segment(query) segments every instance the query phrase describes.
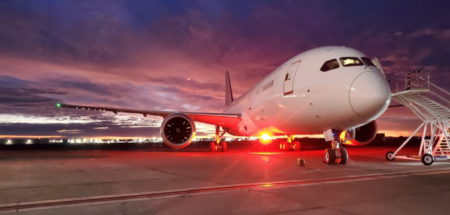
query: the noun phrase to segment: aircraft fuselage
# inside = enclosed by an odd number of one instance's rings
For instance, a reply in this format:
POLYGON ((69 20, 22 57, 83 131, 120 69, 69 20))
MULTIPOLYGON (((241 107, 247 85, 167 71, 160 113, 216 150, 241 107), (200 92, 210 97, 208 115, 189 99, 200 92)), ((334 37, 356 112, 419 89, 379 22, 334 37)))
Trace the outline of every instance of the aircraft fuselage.
POLYGON ((241 113, 243 120, 237 128, 227 129, 230 134, 242 136, 254 136, 262 133, 295 135, 300 134, 319 134, 328 129, 346 130, 364 125, 376 119, 388 108, 391 97, 389 86, 384 76, 379 69, 360 60, 364 58, 368 59, 364 54, 354 49, 345 47, 330 46, 313 49, 291 58, 250 89, 230 105, 225 108, 224 113, 241 113), (325 62, 329 62, 329 66, 333 66, 337 68, 327 70, 325 62))

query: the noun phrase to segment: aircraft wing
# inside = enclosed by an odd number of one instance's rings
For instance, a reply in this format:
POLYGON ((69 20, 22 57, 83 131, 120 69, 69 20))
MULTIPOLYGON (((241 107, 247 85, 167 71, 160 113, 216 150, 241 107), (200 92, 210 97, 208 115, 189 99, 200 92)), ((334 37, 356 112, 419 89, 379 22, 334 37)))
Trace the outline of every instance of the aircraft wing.
POLYGON ((230 128, 235 128, 240 123, 242 119, 241 114, 217 113, 212 113, 190 112, 166 111, 142 110, 120 108, 100 107, 94 106, 74 105, 57 103, 57 107, 69 108, 86 110, 103 111, 110 111, 116 114, 121 112, 126 113, 130 113, 141 114, 146 117, 148 115, 152 115, 165 117, 171 114, 176 113, 182 113, 188 116, 194 121, 216 125, 225 127, 230 128))

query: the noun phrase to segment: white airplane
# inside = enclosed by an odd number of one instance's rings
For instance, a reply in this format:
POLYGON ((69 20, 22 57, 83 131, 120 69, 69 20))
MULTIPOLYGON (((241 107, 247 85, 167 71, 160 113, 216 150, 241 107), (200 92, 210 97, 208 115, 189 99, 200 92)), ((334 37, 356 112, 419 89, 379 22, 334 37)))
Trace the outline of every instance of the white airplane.
POLYGON ((330 141, 332 147, 325 150, 326 162, 330 164, 337 163, 345 164, 348 160, 348 154, 341 144, 362 145, 372 142, 377 132, 376 119, 388 108, 391 98, 390 88, 378 61, 373 62, 362 53, 354 49, 346 47, 330 46, 310 50, 297 55, 287 61, 237 99, 233 98, 228 70, 226 74, 226 89, 225 108, 223 113, 210 113, 188 112, 141 110, 61 104, 56 105, 61 107, 105 111, 133 113, 162 116, 161 135, 165 144, 173 148, 182 148, 187 146, 191 143, 195 136, 196 129, 194 121, 216 125, 215 142, 211 142, 211 151, 227 151, 227 144, 220 140, 225 133, 238 136, 286 135, 288 140, 280 142, 280 150, 300 150, 300 143, 294 140, 293 135, 319 134, 323 133, 326 141, 330 141), (222 126, 223 133, 219 134, 222 126))

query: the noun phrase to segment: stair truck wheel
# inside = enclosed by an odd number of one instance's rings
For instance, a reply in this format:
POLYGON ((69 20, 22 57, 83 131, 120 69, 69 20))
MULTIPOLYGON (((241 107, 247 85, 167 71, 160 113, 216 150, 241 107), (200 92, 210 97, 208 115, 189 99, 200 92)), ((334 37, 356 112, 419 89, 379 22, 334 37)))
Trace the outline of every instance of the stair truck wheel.
POLYGON ((423 154, 421 160, 423 164, 429 166, 427 165, 431 165, 434 161, 434 159, 432 155, 428 154, 424 154, 424 156, 423 154))
POLYGON ((395 160, 394 153, 395 152, 389 151, 386 153, 386 159, 389 161, 394 161, 395 160))

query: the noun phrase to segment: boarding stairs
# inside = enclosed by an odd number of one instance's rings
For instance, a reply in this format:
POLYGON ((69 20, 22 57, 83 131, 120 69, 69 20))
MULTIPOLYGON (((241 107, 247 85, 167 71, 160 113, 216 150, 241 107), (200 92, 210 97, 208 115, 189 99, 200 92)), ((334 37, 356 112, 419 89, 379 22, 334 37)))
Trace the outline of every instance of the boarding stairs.
POLYGON ((439 142, 435 145, 438 147, 435 147, 434 152, 434 154, 439 155, 450 155, 450 149, 449 144, 445 138, 444 139, 444 135, 441 135, 439 139, 439 142))
POLYGON ((399 91, 397 82, 397 92, 392 93, 392 100, 393 100, 408 108, 423 121, 422 123, 400 147, 392 154, 387 153, 386 158, 391 161, 395 158, 402 158, 402 156, 397 156, 397 154, 416 134, 419 130, 423 128, 423 130, 419 152, 417 156, 410 155, 405 157, 415 159, 420 158, 424 164, 429 165, 435 160, 448 160, 450 156, 450 93, 434 84, 429 81, 429 73, 425 79, 423 73, 419 72, 414 73, 410 72, 406 81, 405 82, 405 90, 399 91), (428 156, 428 162, 424 162, 424 155, 431 155, 433 159, 428 156), (412 74, 416 75, 416 81, 411 81, 411 76, 412 74))

